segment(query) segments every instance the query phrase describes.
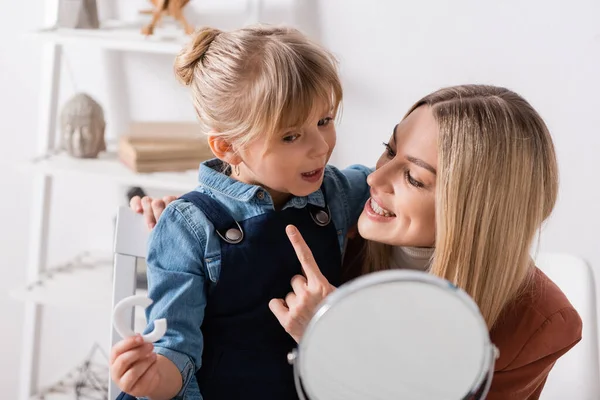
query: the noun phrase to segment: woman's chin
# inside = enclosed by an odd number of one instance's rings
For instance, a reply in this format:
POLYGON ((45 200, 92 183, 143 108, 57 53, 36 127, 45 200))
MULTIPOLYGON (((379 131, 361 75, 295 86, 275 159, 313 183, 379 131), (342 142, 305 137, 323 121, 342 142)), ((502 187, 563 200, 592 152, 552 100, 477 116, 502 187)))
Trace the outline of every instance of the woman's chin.
POLYGON ((357 226, 359 234, 364 239, 389 245, 394 246, 423 247, 433 247, 434 243, 433 233, 425 235, 417 236, 409 235, 405 224, 399 224, 398 220, 381 222, 372 218, 364 211, 360 215, 357 226))
POLYGON ((367 214, 363 211, 359 218, 358 223, 358 230, 361 237, 368 240, 387 244, 398 245, 394 243, 390 243, 390 235, 391 231, 389 225, 376 222, 371 220, 367 214))

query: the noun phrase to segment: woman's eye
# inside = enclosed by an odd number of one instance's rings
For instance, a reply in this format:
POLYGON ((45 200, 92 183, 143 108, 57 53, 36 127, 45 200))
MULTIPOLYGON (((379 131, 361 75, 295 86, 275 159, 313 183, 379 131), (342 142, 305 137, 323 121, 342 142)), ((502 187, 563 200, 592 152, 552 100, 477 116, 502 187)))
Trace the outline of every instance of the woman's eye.
POLYGON ((389 144, 389 143, 384 142, 383 144, 386 149, 387 154, 388 158, 392 159, 393 158, 397 155, 396 154, 392 147, 389 144))
POLYGON ((411 172, 407 170, 405 173, 406 178, 409 184, 418 188, 423 188, 425 185, 412 177, 410 173, 411 172))
POLYGON ((325 126, 329 125, 329 124, 332 120, 332 118, 331 117, 327 117, 318 121, 318 126, 325 126))
POLYGON ((290 134, 283 137, 283 141, 286 143, 291 143, 297 140, 300 136, 299 134, 290 134))

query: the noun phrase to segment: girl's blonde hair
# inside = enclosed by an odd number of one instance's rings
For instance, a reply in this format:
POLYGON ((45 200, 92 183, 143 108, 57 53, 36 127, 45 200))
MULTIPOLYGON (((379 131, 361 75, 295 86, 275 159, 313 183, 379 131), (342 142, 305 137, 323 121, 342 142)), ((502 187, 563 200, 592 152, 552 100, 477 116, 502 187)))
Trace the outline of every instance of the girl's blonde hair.
MULTIPOLYGON (((478 305, 489 328, 493 327, 505 305, 516 297, 527 284, 533 268, 530 252, 534 239, 543 222, 550 216, 557 198, 558 186, 558 171, 554 147, 548 129, 541 117, 525 99, 508 89, 482 85, 463 85, 439 90, 418 101, 407 114, 424 105, 430 106, 439 128, 436 198, 436 232, 435 249, 430 272, 452 282, 467 292, 478 305)), ((381 269, 389 265, 391 247, 369 241, 364 273, 381 269)))
POLYGON ((332 54, 310 40, 294 28, 257 25, 227 32, 208 27, 198 30, 189 43, 176 58, 174 68, 176 76, 183 84, 191 87, 195 109, 204 132, 208 134, 221 136, 241 147, 263 134, 271 135, 284 129, 301 127, 314 112, 332 112, 335 117, 342 99, 342 88, 338 74, 336 61, 332 54))

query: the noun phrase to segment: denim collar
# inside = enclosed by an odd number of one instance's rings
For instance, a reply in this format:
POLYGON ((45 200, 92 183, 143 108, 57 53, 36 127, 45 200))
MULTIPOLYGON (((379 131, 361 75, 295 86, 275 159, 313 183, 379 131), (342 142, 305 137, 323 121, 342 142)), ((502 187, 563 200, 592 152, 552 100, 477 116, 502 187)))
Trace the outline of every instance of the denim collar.
MULTIPOLYGON (((224 162, 217 158, 214 158, 201 163, 198 176, 199 184, 213 192, 219 193, 235 200, 243 202, 248 202, 254 199, 258 198, 257 194, 264 189, 260 186, 247 184, 236 180, 225 174, 227 168, 224 162)), ((294 196, 290 198, 284 207, 293 206, 299 208, 305 207, 307 203, 321 207, 326 207, 325 199, 321 190, 317 190, 307 196, 301 197, 294 196)), ((265 190, 263 201, 267 201, 272 204, 272 199, 265 190)))

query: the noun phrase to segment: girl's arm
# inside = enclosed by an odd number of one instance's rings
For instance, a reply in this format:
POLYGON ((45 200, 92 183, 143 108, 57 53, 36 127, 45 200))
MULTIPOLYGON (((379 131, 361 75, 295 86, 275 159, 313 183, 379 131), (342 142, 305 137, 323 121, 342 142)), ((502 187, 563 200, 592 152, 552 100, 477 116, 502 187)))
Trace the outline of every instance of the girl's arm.
POLYGON ((181 391, 183 384, 182 375, 176 365, 167 358, 161 355, 157 355, 157 362, 159 377, 159 384, 154 392, 150 393, 148 397, 152 400, 169 400, 173 398, 181 391))
POLYGON ((147 319, 150 323, 145 332, 153 330, 152 321, 162 318, 167 319, 167 331, 164 336, 154 344, 154 350, 158 355, 157 363, 160 367, 161 384, 158 392, 151 393, 157 400, 161 400, 164 394, 169 399, 200 394, 195 375, 201 364, 204 343, 201 328, 203 322, 207 298, 206 290, 210 280, 204 261, 208 221, 202 212, 190 203, 177 201, 167 207, 150 235, 147 262, 148 296, 154 301, 147 309, 147 319))

